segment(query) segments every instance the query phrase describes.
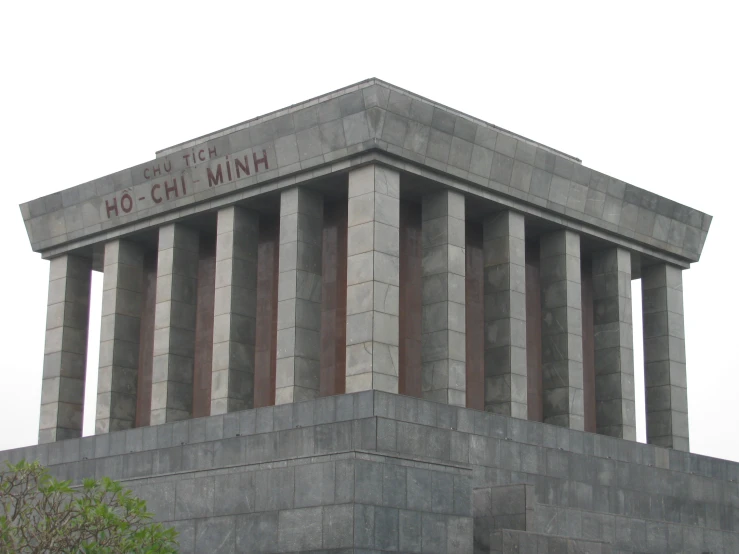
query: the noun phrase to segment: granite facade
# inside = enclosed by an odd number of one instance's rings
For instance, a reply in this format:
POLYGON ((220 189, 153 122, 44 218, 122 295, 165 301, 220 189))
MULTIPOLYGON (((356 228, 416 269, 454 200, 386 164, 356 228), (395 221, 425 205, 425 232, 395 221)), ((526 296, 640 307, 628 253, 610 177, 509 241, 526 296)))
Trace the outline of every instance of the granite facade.
POLYGON ((281 404, 318 397, 320 384, 320 341, 321 323, 323 199, 321 195, 304 188, 295 188, 281 193, 277 326, 277 350, 275 404, 281 404))
POLYGON ((148 501, 158 520, 178 528, 181 552, 432 552, 436 553, 507 552, 502 545, 582 546, 584 552, 642 553, 685 552, 736 552, 739 548, 739 464, 671 449, 378 391, 366 391, 104 434, 0 452, 0 460, 37 459, 51 468, 52 474, 78 482, 88 476, 117 478, 148 501))
POLYGON ((631 285, 631 254, 623 249, 614 248, 594 254, 592 265, 593 281, 593 311, 595 383, 595 396, 597 432, 630 440, 636 440, 634 366, 631 285))
POLYGON ((484 301, 484 326, 485 410, 526 419, 527 415, 527 366, 525 258, 525 231, 523 215, 506 211, 487 218, 483 225, 484 301))
POLYGON ((544 422, 580 430, 584 429, 583 368, 581 281, 580 236, 569 231, 563 230, 554 232, 542 237, 540 245, 540 273, 541 295, 543 418, 544 422))
POLYGON ((254 407, 254 386, 256 339, 257 287, 257 269, 259 238, 259 218, 258 214, 236 206, 222 209, 218 213, 215 270, 215 299, 214 304, 212 376, 210 414, 215 415, 254 407))
POLYGON ((183 552, 706 552, 736 551, 739 516, 738 465, 687 454, 689 447, 681 271, 699 259, 711 217, 582 166, 577 159, 374 79, 160 152, 156 160, 20 206, 33 248, 51 261, 39 446, 0 454, 0 458, 36 457, 64 479, 107 475, 122 481, 149 500, 158 518, 179 528, 183 552), (105 272, 96 436, 81 439, 91 269, 105 272), (648 443, 636 445, 631 279, 642 276, 648 443))
POLYGON ((135 427, 140 351, 141 321, 143 308, 144 270, 144 251, 141 246, 129 241, 116 240, 105 244, 103 295, 101 310, 100 343, 100 360, 98 372, 98 390, 96 408, 96 434, 135 427))
POLYGON ((85 381, 90 295, 91 260, 66 254, 55 259, 50 263, 43 373, 39 427, 39 443, 46 443, 81 436, 85 381))
POLYGON ((683 300, 682 271, 678 268, 664 264, 660 264, 644 269, 642 279, 642 307, 647 421, 647 435, 649 442, 680 450, 689 451, 689 439, 684 315, 683 300))
POLYGON ((369 165, 348 174, 348 196, 346 339, 346 393, 364 390, 381 390, 398 393, 399 379, 398 365, 399 345, 399 216, 400 206, 399 173, 377 165, 369 165))
POLYGON ((464 407, 466 400, 466 345, 465 244, 465 200, 461 194, 451 191, 442 191, 425 195, 422 204, 422 266, 421 351, 422 365, 421 370, 422 396, 427 399, 464 407))
POLYGON ((577 159, 374 78, 360 83, 159 152, 156 159, 21 205, 21 210, 33 248, 49 257, 99 240, 100 233, 110 240, 127 225, 156 226, 174 218, 210 210, 260 194, 267 186, 281 188, 336 171, 344 171, 353 164, 350 158, 383 151, 402 161, 401 169, 410 164, 426 172, 440 172, 452 178, 452 185, 479 196, 500 195, 509 206, 590 233, 617 233, 635 248, 680 263, 698 260, 712 217, 584 166, 577 159))
POLYGON ((197 231, 178 222, 159 228, 157 280, 154 337, 151 411, 150 424, 154 425, 192 417, 193 403, 193 376, 195 356, 195 334, 197 299, 197 280, 199 249, 199 236, 197 231))

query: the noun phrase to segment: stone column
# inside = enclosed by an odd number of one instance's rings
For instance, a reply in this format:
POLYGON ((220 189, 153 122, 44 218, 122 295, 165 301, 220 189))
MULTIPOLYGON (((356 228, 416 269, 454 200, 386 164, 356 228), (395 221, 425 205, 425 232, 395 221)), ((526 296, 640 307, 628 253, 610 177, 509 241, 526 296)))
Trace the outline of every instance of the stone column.
POLYGON ((559 230, 543 236, 540 241, 542 302, 542 367, 544 422, 579 430, 584 430, 583 375, 583 366, 580 239, 579 235, 569 230, 559 230))
POLYGON ((593 282, 593 307, 596 425, 596 433, 636 441, 633 335, 631 293, 631 255, 627 250, 615 247, 594 254, 592 262, 593 282))
POLYGON ((179 223, 173 223, 159 227, 159 234, 153 363, 151 415, 150 421, 152 425, 190 418, 192 413, 193 379, 197 293, 197 277, 199 257, 199 237, 197 232, 179 223))
POLYGON ((398 393, 399 310, 399 172, 372 163, 350 172, 348 194, 347 279, 346 393, 375 389, 398 393))
POLYGON ((446 190, 425 195, 422 200, 422 276, 422 395, 425 399, 464 407, 466 402, 465 273, 465 202, 463 194, 454 191, 446 190))
POLYGON ((523 419, 527 419, 528 405, 526 334, 526 272, 524 215, 509 211, 505 211, 485 219, 483 226, 484 308, 484 365, 485 379, 484 392, 485 410, 523 419))
POLYGON ((321 321, 323 196, 305 187, 296 187, 281 193, 277 324, 277 351, 275 404, 283 404, 316 398, 319 394, 320 374, 320 325, 321 321))
POLYGON ((647 443, 689 452, 689 434, 683 304, 682 269, 666 264, 658 264, 642 269, 642 300, 647 423, 647 443))
POLYGON ((141 318, 143 301, 142 294, 143 289, 144 253, 140 245, 125 240, 114 240, 105 244, 103 290, 98 380, 95 433, 99 434, 135 427, 141 318))
POLYGON ((214 415, 254 408, 254 379, 255 357, 257 274, 257 261, 259 238, 259 215, 235 205, 219 210, 217 224, 212 375, 210 415, 214 415))
POLYGON ((39 429, 39 443, 47 443, 81 436, 83 415, 90 297, 91 260, 72 255, 64 255, 51 260, 50 267, 45 346, 39 429))

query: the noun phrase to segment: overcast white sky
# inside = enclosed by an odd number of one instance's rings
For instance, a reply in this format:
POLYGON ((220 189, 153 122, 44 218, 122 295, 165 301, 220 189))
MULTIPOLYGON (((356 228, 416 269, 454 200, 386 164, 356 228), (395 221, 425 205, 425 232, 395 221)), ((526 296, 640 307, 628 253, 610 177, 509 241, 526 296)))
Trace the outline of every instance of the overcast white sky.
MULTIPOLYGON (((739 461, 737 390, 739 386, 736 315, 739 311, 736 249, 739 109, 737 13, 730 2, 581 2, 336 2, 209 2, 94 2, 8 2, 2 7, 0 114, 0 154, 5 161, 0 219, 5 253, 1 281, 4 315, 0 321, 0 449, 36 444, 49 264, 31 251, 18 204, 151 159, 157 150, 374 76, 581 158, 586 165, 715 216, 701 260, 684 275, 691 448, 695 452, 739 461)), ((99 326, 101 276, 94 273, 88 372, 87 435, 93 427, 99 326)), ((643 411, 643 379, 636 380, 643 411)), ((637 318, 635 344, 640 344, 640 323, 637 318)), ((644 416, 638 411, 642 441, 644 416)))

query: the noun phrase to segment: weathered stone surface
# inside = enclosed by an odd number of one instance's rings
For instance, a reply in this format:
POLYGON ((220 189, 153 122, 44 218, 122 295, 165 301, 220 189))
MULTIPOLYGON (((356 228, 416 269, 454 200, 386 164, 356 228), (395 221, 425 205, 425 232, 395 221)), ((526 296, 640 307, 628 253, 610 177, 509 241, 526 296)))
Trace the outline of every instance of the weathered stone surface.
POLYGON ((419 171, 443 174, 454 188, 461 181, 466 192, 482 196, 492 193, 521 212, 544 217, 575 230, 587 224, 594 230, 617 233, 635 249, 656 249, 669 261, 698 261, 712 217, 581 165, 579 160, 376 79, 369 80, 159 152, 156 159, 21 205, 21 210, 33 248, 50 257, 98 240, 94 235, 104 231, 112 232, 111 239, 128 232, 128 226, 159 226, 175 213, 208 211, 253 195, 254 185, 270 182, 278 188, 295 186, 297 180, 312 179, 317 172, 345 171, 347 160, 367 163, 361 157, 380 150, 393 154, 382 163, 396 163, 399 170, 412 163, 419 171))
POLYGON ((187 419, 192 416, 193 367, 195 354, 195 333, 199 236, 197 231, 179 223, 172 223, 159 229, 153 364, 151 416, 150 421, 152 425, 187 419))
POLYGON ((485 410, 523 419, 527 419, 527 390, 526 314, 525 255, 525 240, 524 219, 522 215, 511 211, 506 211, 487 218, 483 223, 484 319, 485 410))
POLYGON ((218 212, 216 250, 215 298, 214 303, 212 376, 210 414, 214 415, 243 410, 254 407, 254 378, 256 323, 257 257, 259 229, 259 214, 232 205, 218 212))
POLYGON ((647 439, 649 443, 689 452, 689 438, 683 297, 682 272, 679 268, 665 264, 658 264, 644 269, 642 275, 642 300, 647 428, 647 439))
POLYGON ((656 446, 376 391, 365 392, 286 405, 293 413, 281 430, 274 430, 273 408, 239 412, 238 431, 230 424, 230 437, 216 438, 207 429, 226 428, 224 415, 154 426, 157 440, 146 439, 146 427, 0 452, 0 460, 37 459, 48 465, 55 476, 76 481, 89 476, 118 478, 148 501, 158 520, 178 528, 183 551, 285 552, 338 549, 449 552, 491 551, 501 533, 518 534, 513 543, 523 552, 580 546, 587 552, 699 552, 735 552, 739 543, 739 464, 656 446), (385 438, 375 444, 367 441, 367 434, 385 438), (297 414, 314 413, 313 422, 297 414))
POLYGON ((596 422, 598 433, 636 441, 633 336, 631 290, 631 257, 628 251, 618 248, 612 248, 594 254, 592 262, 593 280, 593 304, 596 422))
POLYGON ((105 244, 104 265, 104 275, 100 341, 100 361, 98 373, 98 389, 95 434, 135 427, 139 356, 140 329, 143 301, 144 252, 140 245, 124 240, 115 240, 105 244))
POLYGON ((63 255, 50 261, 49 284, 40 417, 39 424, 39 443, 47 443, 81 436, 84 398, 90 295, 91 260, 73 255, 63 255))
POLYGON ((544 422, 580 430, 584 429, 582 320, 581 294, 580 235, 563 230, 553 232, 541 238, 540 246, 541 268, 542 348, 542 359, 544 422))
POLYGON ((323 197, 319 193, 300 187, 283 191, 281 195, 277 332, 277 360, 275 398, 276 404, 295 402, 317 397, 319 392, 320 356, 322 238, 323 216, 323 197))
POLYGON ((466 400, 465 305, 465 196, 453 191, 447 190, 424 195, 422 206, 422 269, 424 293, 421 317, 422 339, 422 392, 424 398, 453 405, 464 406, 466 400), (438 291, 434 295, 427 291, 438 291))
POLYGON ((398 393, 399 305, 399 173, 379 165, 370 164, 349 173, 348 206, 346 336, 346 393, 364 390, 380 390, 398 393))

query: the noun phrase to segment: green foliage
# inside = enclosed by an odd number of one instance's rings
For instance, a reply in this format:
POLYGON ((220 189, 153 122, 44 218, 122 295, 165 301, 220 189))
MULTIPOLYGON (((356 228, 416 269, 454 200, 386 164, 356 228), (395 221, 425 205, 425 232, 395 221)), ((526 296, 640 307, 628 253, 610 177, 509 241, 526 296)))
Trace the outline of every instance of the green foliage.
POLYGON ((96 554, 118 554, 131 553, 164 554, 177 552, 176 532, 173 528, 166 529, 160 524, 151 522, 152 514, 146 511, 146 502, 133 495, 119 483, 108 478, 100 480, 86 479, 81 487, 71 487, 71 481, 59 481, 49 475, 48 470, 36 462, 22 461, 15 465, 7 463, 7 469, 0 471, 0 553, 41 553, 50 552, 96 554))

